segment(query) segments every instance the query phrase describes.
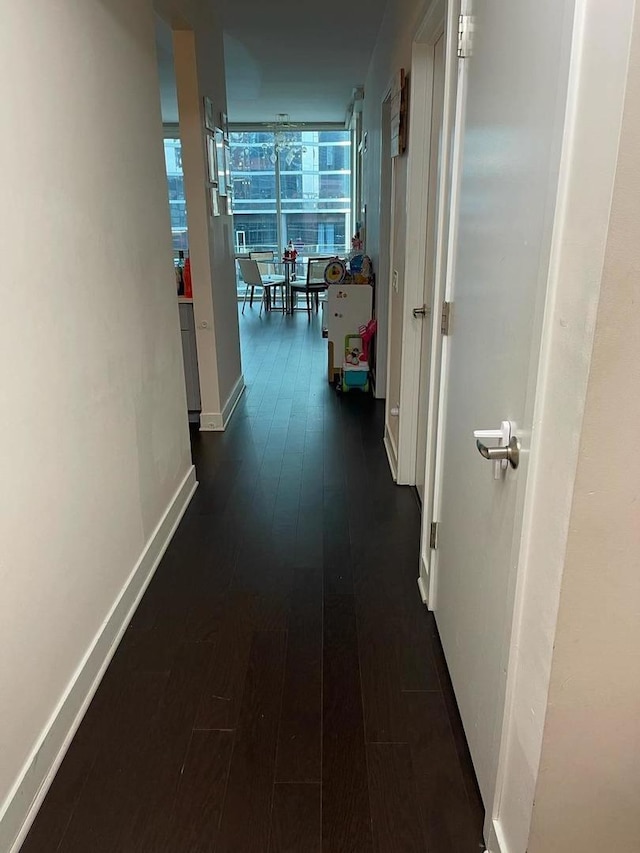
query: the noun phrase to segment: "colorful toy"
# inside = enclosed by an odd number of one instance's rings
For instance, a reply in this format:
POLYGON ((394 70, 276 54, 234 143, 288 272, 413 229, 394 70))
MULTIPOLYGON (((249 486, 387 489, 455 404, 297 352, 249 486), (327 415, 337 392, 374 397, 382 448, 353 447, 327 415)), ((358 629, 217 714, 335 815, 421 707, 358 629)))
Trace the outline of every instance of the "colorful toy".
POLYGON ((363 340, 361 335, 352 334, 345 336, 345 355, 343 363, 342 392, 348 391, 352 388, 358 388, 366 392, 369 390, 369 364, 365 357, 363 350, 363 340))
POLYGON ((359 327, 359 334, 362 340, 363 353, 365 361, 369 361, 370 348, 371 342, 377 330, 377 320, 371 319, 366 324, 359 327))
POLYGON ((338 258, 332 258, 327 264, 324 271, 324 280, 327 285, 340 284, 344 281, 346 274, 346 264, 338 258))

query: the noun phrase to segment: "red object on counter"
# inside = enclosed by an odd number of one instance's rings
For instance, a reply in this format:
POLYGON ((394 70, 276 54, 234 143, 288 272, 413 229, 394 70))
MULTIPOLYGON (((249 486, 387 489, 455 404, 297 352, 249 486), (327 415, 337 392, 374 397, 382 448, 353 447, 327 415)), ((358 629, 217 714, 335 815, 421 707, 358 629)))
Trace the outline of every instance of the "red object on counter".
POLYGON ((192 282, 190 264, 190 258, 186 258, 184 266, 184 294, 185 298, 191 299, 193 295, 192 292, 192 282))

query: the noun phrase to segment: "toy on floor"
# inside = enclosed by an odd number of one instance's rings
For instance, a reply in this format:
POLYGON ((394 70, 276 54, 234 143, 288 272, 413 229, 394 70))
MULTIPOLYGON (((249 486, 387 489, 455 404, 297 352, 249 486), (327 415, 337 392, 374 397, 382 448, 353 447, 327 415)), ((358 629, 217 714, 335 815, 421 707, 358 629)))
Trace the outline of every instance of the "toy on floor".
POLYGON ((345 336, 345 355, 343 363, 342 392, 346 392, 353 388, 358 388, 366 392, 369 390, 369 364, 365 356, 363 349, 363 340, 361 335, 353 334, 345 336))

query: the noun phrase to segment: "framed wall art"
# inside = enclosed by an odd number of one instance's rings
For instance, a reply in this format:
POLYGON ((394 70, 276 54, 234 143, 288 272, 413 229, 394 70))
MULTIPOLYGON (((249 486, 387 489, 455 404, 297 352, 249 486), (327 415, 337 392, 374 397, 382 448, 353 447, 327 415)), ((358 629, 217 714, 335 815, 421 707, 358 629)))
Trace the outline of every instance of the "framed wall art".
POLYGON ((229 142, 229 130, 228 117, 226 112, 220 112, 220 125, 222 129, 225 141, 229 142))
POLYGON ((204 107, 204 120, 205 128, 210 131, 214 131, 216 124, 215 113, 213 103, 206 95, 203 99, 204 107))
POLYGON ((219 203, 218 190, 217 186, 210 186, 209 191, 210 213, 211 217, 218 217, 220 214, 220 207, 219 203))
POLYGON ((391 157, 396 157, 401 155, 405 152, 407 143, 408 84, 404 68, 400 70, 393 78, 391 97, 391 157))
POLYGON ((217 171, 218 193, 220 197, 226 197, 228 184, 227 179, 227 172, 225 160, 225 144, 224 133, 222 129, 216 127, 215 132, 215 143, 216 151, 217 171))
POLYGON ((207 168, 209 183, 218 186, 218 165, 216 139, 214 133, 206 133, 206 140, 207 168))

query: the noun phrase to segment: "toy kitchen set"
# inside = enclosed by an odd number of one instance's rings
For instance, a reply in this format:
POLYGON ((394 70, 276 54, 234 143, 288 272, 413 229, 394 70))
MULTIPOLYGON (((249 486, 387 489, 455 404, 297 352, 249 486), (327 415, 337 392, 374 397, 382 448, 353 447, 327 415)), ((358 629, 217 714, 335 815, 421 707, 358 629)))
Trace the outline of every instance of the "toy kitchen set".
POLYGON ((362 245, 357 235, 352 239, 352 250, 347 263, 338 259, 328 262, 325 272, 325 280, 328 286, 326 299, 323 303, 323 335, 328 341, 328 379, 338 390, 347 391, 356 388, 368 392, 370 385, 370 373, 374 366, 371 362, 376 323, 372 317, 373 313, 375 279, 369 257, 362 253, 362 245))

